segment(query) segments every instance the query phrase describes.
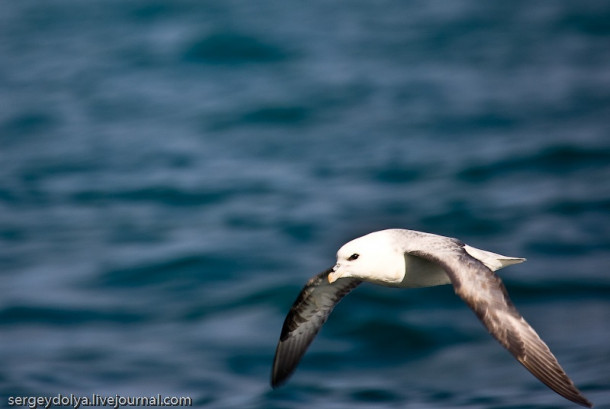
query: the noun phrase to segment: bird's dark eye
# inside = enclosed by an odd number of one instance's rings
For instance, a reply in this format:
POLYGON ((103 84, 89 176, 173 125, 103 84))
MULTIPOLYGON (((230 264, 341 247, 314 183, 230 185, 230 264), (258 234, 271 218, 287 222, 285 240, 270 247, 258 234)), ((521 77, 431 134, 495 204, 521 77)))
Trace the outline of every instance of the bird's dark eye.
POLYGON ((359 255, 358 253, 355 253, 353 254, 346 260, 351 261, 358 259, 359 255))

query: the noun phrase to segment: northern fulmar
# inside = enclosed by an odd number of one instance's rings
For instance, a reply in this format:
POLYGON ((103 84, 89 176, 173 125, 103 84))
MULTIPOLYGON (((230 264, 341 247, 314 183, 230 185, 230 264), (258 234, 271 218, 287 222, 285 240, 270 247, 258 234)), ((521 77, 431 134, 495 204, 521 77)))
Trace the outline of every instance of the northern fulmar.
POLYGON ((342 246, 337 253, 337 262, 333 267, 311 278, 302 290, 293 304, 283 324, 272 367, 271 384, 273 388, 278 387, 290 377, 312 341, 338 302, 352 290, 364 281, 391 287, 413 288, 452 284, 456 293, 474 312, 494 338, 539 380, 564 398, 586 407, 593 407, 592 403, 582 394, 562 368, 548 347, 520 314, 508 296, 505 286, 494 271, 512 264, 523 262, 524 258, 508 257, 475 248, 453 238, 404 229, 389 229, 371 233, 353 240, 342 246))

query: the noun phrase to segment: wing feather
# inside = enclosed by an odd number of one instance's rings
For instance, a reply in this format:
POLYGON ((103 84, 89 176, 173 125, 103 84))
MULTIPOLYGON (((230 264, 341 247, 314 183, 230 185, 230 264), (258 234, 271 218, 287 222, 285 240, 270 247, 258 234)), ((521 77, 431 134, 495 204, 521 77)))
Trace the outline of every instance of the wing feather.
POLYGON ((284 322, 277 347, 273 364, 271 378, 271 384, 273 388, 278 387, 288 379, 294 371, 307 349, 338 302, 362 281, 351 278, 342 278, 331 284, 328 281, 328 275, 333 269, 328 269, 309 280, 304 287, 293 304, 284 322))
POLYGON ((478 260, 465 251, 461 242, 453 241, 454 245, 445 247, 437 253, 418 250, 407 253, 441 264, 449 276, 456 292, 476 314, 491 334, 495 338, 526 368, 543 383, 566 399, 587 407, 592 407, 592 403, 585 398, 562 368, 546 344, 520 314, 510 299, 504 285, 498 276, 478 260))

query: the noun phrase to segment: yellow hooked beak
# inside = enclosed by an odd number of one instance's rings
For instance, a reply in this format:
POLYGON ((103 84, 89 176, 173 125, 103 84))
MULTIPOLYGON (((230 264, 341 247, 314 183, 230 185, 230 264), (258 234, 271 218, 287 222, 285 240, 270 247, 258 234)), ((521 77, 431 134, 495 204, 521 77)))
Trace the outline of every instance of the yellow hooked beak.
POLYGON ((337 280, 339 278, 334 274, 336 273, 332 272, 328 274, 328 282, 331 284, 337 280))
POLYGON ((337 271, 339 267, 338 263, 337 265, 334 266, 332 270, 328 275, 328 282, 331 284, 335 282, 338 279, 342 277, 342 274, 338 272, 337 271))

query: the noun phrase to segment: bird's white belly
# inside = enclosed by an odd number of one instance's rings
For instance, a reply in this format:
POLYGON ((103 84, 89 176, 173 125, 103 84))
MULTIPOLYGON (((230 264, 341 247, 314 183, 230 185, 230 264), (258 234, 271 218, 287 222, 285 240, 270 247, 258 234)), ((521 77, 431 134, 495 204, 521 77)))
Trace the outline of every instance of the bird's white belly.
POLYGON ((450 284, 450 280, 448 276, 441 266, 421 258, 407 254, 405 254, 405 275, 403 279, 398 285, 400 287, 406 287, 410 288, 421 287, 427 287, 441 285, 450 284))

